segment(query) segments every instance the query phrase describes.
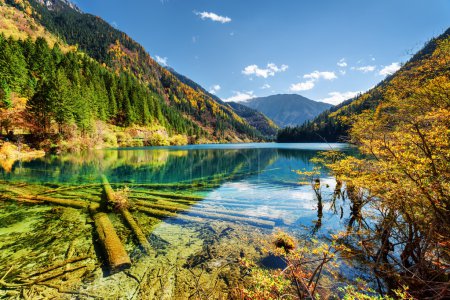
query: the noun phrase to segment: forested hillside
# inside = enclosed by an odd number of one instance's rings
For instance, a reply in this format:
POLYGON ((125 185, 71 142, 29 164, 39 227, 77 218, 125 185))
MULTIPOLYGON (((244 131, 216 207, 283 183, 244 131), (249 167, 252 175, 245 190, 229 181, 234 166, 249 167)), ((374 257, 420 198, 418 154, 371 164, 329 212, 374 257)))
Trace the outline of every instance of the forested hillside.
POLYGON ((273 139, 276 135, 278 131, 279 127, 270 119, 262 113, 256 110, 235 102, 225 102, 215 95, 210 93, 201 86, 193 81, 187 77, 178 73, 171 68, 167 69, 178 78, 182 82, 186 84, 195 90, 200 91, 208 95, 217 102, 223 105, 231 108, 236 114, 242 118, 251 126, 261 133, 265 138, 273 139))
MULTIPOLYGON (((450 34, 450 28, 445 33, 427 43, 425 47, 415 55, 396 73, 388 77, 371 90, 352 99, 350 99, 324 112, 311 121, 306 122, 302 125, 294 127, 289 127, 279 131, 277 139, 280 142, 323 142, 324 140, 331 142, 348 141, 348 132, 351 127, 353 116, 360 114, 366 110, 373 110, 389 96, 388 91, 392 88, 403 88, 404 82, 399 87, 399 82, 401 78, 408 77, 412 74, 416 76, 423 76, 421 72, 426 65, 432 63, 436 58, 432 56, 440 41, 445 40, 450 34)), ((438 72, 427 74, 429 80, 441 74, 438 72)))
POLYGON ((125 34, 115 29, 98 17, 82 13, 69 2, 60 0, 46 1, 0 1, 3 16, 10 15, 0 22, 1 38, 0 68, 2 83, 3 115, 18 116, 13 118, 2 118, 3 133, 20 125, 19 131, 32 133, 37 136, 64 135, 75 132, 82 136, 97 135, 99 130, 93 128, 97 121, 104 122, 110 131, 125 131, 126 135, 116 139, 130 139, 130 132, 127 128, 137 127, 131 137, 147 141, 154 132, 160 135, 147 144, 160 143, 159 139, 172 135, 183 134, 182 140, 193 142, 224 141, 247 141, 263 136, 233 112, 231 108, 216 101, 203 91, 194 89, 178 80, 175 75, 157 64, 142 47, 125 34), (26 113, 26 117, 13 113, 14 109, 26 113))
POLYGON ((130 72, 141 81, 147 83, 152 90, 164 97, 168 104, 175 107, 205 129, 209 133, 219 138, 229 137, 233 139, 241 137, 245 138, 252 137, 257 134, 253 129, 227 107, 222 106, 208 95, 200 91, 196 91, 181 82, 170 72, 156 63, 150 56, 144 48, 124 33, 116 29, 100 18, 89 14, 83 13, 60 0, 51 0, 54 4, 52 10, 48 9, 38 1, 30 0, 30 3, 40 16, 39 21, 50 31, 64 39, 70 45, 76 45, 96 60, 109 66, 117 72, 126 71, 130 72))
MULTIPOLYGON (((52 49, 44 38, 37 38, 35 42, 30 39, 23 40, 6 39, 4 35, 0 35, 0 72, 2 80, 0 93, 4 108, 18 108, 16 103, 21 96, 27 98, 26 111, 21 112, 27 115, 26 120, 35 133, 49 134, 52 121, 57 123, 60 133, 64 135, 72 123, 82 131, 88 131, 93 120, 107 121, 118 126, 126 127, 133 124, 146 125, 157 123, 169 129, 190 134, 201 134, 201 129, 190 121, 184 118, 175 110, 170 108, 162 101, 161 97, 141 84, 134 77, 127 73, 115 74, 87 56, 74 52, 63 53, 57 43, 52 49)), ((13 120, 4 118, 1 124, 6 133, 16 125, 13 120)))
POLYGON ((233 108, 234 111, 241 117, 247 121, 250 125, 254 127, 267 137, 271 139, 275 138, 279 129, 279 127, 270 119, 262 113, 256 110, 246 106, 237 102, 229 102, 228 105, 233 108))

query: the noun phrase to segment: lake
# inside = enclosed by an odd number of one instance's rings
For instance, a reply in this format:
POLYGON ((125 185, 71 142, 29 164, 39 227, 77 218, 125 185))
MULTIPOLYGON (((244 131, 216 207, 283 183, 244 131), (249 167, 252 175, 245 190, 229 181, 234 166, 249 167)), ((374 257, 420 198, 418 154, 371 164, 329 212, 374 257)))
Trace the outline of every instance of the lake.
MULTIPOLYGON (((69 299, 75 292, 88 297, 186 299, 200 289, 213 298, 218 298, 235 284, 239 258, 245 257, 255 261, 265 268, 283 267, 283 263, 267 256, 262 245, 271 239, 272 233, 282 230, 300 239, 316 239, 327 241, 331 234, 346 228, 350 217, 349 205, 342 199, 333 207, 331 200, 336 182, 326 171, 320 174, 324 199, 323 210, 319 208, 311 186, 299 184, 299 177, 294 170, 311 170, 315 166, 309 161, 321 151, 338 150, 351 153, 352 148, 345 144, 266 144, 197 145, 174 147, 157 147, 101 150, 88 153, 46 157, 26 162, 18 162, 0 172, 2 195, 0 202, 0 270, 10 270, 5 280, 15 283, 39 269, 47 272, 35 276, 42 279, 51 274, 45 270, 52 262, 71 262, 61 269, 68 273, 45 282, 63 283, 69 299), (124 272, 113 272, 95 228, 97 224, 93 220, 92 204, 99 210, 106 212, 131 262, 131 267, 124 272), (152 247, 146 252, 121 213, 122 206, 105 207, 101 175, 119 194, 126 195, 130 206, 126 206, 152 247), (71 207, 61 206, 45 202, 47 198, 76 203, 71 207), (79 203, 91 203, 91 210, 78 208, 79 203)), ((343 282, 370 273, 357 263, 344 261, 340 269, 343 282)), ((46 285, 51 295, 55 289, 46 285)))

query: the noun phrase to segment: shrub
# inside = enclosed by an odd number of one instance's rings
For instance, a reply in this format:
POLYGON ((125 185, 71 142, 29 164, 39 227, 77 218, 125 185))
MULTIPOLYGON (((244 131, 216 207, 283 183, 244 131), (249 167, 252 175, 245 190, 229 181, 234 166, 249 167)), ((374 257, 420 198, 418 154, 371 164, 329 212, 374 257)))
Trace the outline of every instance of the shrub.
POLYGON ((170 145, 180 146, 183 145, 187 145, 188 143, 188 137, 185 135, 175 135, 170 138, 170 145))

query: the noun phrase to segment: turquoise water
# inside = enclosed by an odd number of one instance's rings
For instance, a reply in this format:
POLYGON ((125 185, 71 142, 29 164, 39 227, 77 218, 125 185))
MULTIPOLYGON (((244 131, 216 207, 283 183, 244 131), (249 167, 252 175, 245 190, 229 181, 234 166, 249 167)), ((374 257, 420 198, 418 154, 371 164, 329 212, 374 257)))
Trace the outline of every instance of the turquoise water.
MULTIPOLYGON (((247 243, 245 250, 252 254, 252 235, 267 240, 273 232, 279 229, 287 232, 301 239, 316 238, 326 241, 331 234, 346 228, 350 218, 349 204, 340 199, 333 208, 331 201, 336 181, 325 171, 320 175, 324 200, 320 208, 310 185, 301 185, 295 170, 310 170, 315 166, 309 161, 321 151, 336 150, 352 153, 351 147, 345 144, 255 144, 197 145, 174 147, 125 148, 96 151, 75 155, 49 156, 26 162, 16 162, 10 171, 0 170, 0 180, 13 184, 26 183, 47 188, 101 183, 100 175, 105 175, 114 187, 129 186, 136 197, 140 197, 145 192, 177 193, 182 192, 202 199, 188 203, 184 212, 155 220, 139 212, 134 213, 157 254, 151 257, 151 265, 164 267, 167 263, 160 263, 162 258, 177 265, 181 257, 186 260, 201 257, 201 247, 211 243, 205 235, 205 230, 213 226, 212 232, 233 230, 235 235, 227 240, 217 242, 223 252, 229 251, 229 254, 215 254, 218 258, 209 262, 215 266, 232 256, 233 249, 226 249, 235 242, 237 249, 247 243), (211 218, 201 225, 191 224, 189 220, 199 217, 199 212, 219 213, 218 217, 211 218), (272 222, 273 227, 259 226, 255 221, 272 222), (228 216, 241 218, 235 220, 228 216), (189 235, 189 242, 184 241, 189 235), (180 191, 179 184, 184 186, 180 191)), ((147 265, 138 253, 138 247, 121 221, 111 214, 112 222, 117 228, 132 258, 136 273, 143 272, 142 265, 147 265)), ((32 230, 29 223, 15 224, 9 216, 13 208, 4 206, 9 225, 0 225, 0 245, 9 243, 12 235, 2 235, 3 232, 22 234, 32 230)), ((362 275, 359 266, 343 265, 342 272, 349 278, 362 275)), ((82 194, 86 199, 100 197, 100 191, 88 190, 82 194)), ((76 242, 81 245, 92 239, 85 227, 79 238, 85 242, 76 242)), ((35 208, 27 206, 21 214, 36 216, 35 208)), ((184 295, 181 287, 173 287, 173 295, 184 295)), ((89 225, 88 215, 81 214, 68 220, 86 218, 85 223, 89 225)), ((120 275, 114 275, 116 283, 127 281, 120 275)), ((100 275, 95 282, 107 286, 100 275)), ((62 255, 65 250, 55 251, 54 256, 62 255)), ((161 203, 175 205, 164 198, 161 203)), ((172 279, 165 285, 176 286, 172 279)), ((32 248, 29 253, 43 250, 32 248)), ((3 246, 2 250, 8 250, 8 246, 3 246)), ((8 262, 6 255, 2 261, 8 262)), ((0 258, 0 268, 4 267, 0 258)), ((64 195, 73 198, 73 194, 64 195)), ((96 287, 87 285, 87 289, 96 287)))
MULTIPOLYGON (((308 161, 322 151, 332 150, 351 151, 347 144, 327 144, 321 143, 299 144, 284 144, 267 143, 263 144, 227 144, 195 145, 171 147, 124 148, 96 151, 88 153, 58 156, 49 156, 28 162, 16 162, 11 172, 0 171, 0 178, 7 181, 43 184, 56 183, 61 184, 87 184, 99 181, 99 176, 104 173, 112 183, 139 184, 200 182, 217 178, 219 185, 211 189, 196 191, 205 198, 193 208, 230 209, 255 217, 269 215, 280 220, 276 226, 300 234, 308 233, 308 229, 315 230, 320 234, 326 234, 342 227, 340 215, 336 214, 326 204, 323 212, 321 228, 315 228, 317 220, 317 202, 309 185, 300 185, 298 176, 294 170, 311 170, 314 165, 308 161)), ((335 186, 335 180, 325 172, 321 177, 324 199, 330 198, 335 186)))
MULTIPOLYGON (((104 173, 112 183, 139 184, 200 182, 216 178, 220 185, 211 189, 196 191, 205 199, 197 206, 210 208, 232 209, 254 217, 269 215, 279 219, 278 226, 299 233, 306 233, 308 227, 314 229, 317 219, 317 202, 309 185, 300 185, 296 170, 311 170, 314 165, 308 161, 321 151, 333 150, 350 151, 349 145, 343 144, 326 144, 322 143, 300 144, 283 144, 267 143, 265 144, 227 144, 195 145, 172 147, 124 148, 97 151, 83 154, 44 157, 28 162, 16 162, 11 172, 0 171, 0 178, 7 181, 29 182, 40 184, 58 183, 69 184, 87 184, 99 181, 99 176, 104 173)), ((327 207, 323 210, 322 225, 318 233, 326 234, 334 229, 340 217, 327 207)), ((325 200, 332 194, 335 184, 334 179, 324 172, 321 177, 325 200)))

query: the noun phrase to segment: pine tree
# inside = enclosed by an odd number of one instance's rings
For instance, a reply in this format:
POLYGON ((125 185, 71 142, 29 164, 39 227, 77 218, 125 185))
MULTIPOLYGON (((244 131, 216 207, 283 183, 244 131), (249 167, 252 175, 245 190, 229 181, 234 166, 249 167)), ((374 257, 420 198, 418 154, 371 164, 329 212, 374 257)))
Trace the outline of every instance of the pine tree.
POLYGON ((21 92, 25 87, 27 83, 27 64, 21 48, 18 43, 11 39, 5 40, 4 37, 0 37, 0 77, 8 86, 13 92, 21 92))

